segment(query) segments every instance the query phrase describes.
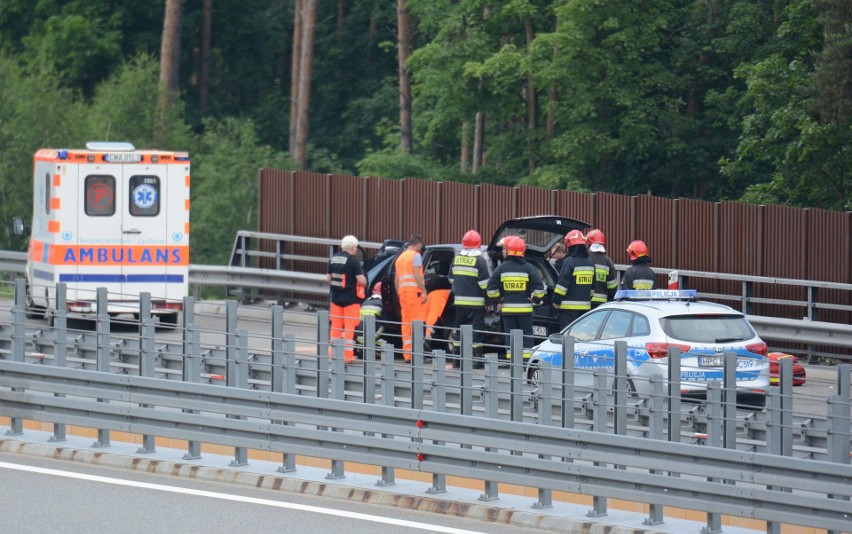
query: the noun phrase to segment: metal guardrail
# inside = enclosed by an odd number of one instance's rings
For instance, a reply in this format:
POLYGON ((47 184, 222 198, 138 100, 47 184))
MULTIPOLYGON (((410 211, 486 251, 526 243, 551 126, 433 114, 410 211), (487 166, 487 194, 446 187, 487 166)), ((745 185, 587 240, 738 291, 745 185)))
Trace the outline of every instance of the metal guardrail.
POLYGON ((24 273, 26 268, 27 255, 25 252, 9 251, 0 250, 0 273, 24 273))
MULTIPOLYGON (((449 414, 429 410, 393 407, 207 385, 182 383, 0 360, 0 413, 7 417, 98 428, 100 439, 108 439, 109 430, 193 440, 233 447, 259 449, 284 454, 331 458, 337 470, 347 461, 430 473, 434 476, 458 476, 537 488, 540 492, 556 490, 687 509, 699 508, 709 514, 724 514, 839 531, 849 528, 852 466, 764 454, 612 435, 602 433, 449 414)), ((721 445, 722 433, 711 429, 711 440, 721 445)))

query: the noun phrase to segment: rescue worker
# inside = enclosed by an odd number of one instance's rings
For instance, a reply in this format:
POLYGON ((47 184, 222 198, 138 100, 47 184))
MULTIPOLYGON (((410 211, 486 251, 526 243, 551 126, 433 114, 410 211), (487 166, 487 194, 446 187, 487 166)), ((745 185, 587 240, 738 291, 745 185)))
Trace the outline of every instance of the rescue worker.
POLYGON ((526 261, 525 256, 526 244, 522 237, 506 236, 504 240, 504 251, 507 258, 494 271, 489 280, 487 287, 487 296, 490 303, 497 303, 497 308, 502 314, 503 329, 508 336, 514 328, 523 331, 524 358, 528 358, 533 342, 533 322, 532 318, 534 305, 540 304, 545 295, 545 288, 538 269, 526 261))
POLYGON ((343 339, 345 344, 344 357, 344 362, 350 363, 355 361, 354 350, 354 343, 355 331, 360 319, 360 304, 361 300, 358 295, 359 287, 363 289, 367 283, 360 263, 355 255, 357 251, 358 241, 355 236, 348 235, 341 239, 340 251, 333 255, 329 261, 327 279, 331 285, 330 292, 330 339, 343 339))
POLYGON ((552 304, 559 312, 560 329, 564 329, 569 324, 586 312, 590 310, 595 276, 595 263, 589 256, 586 244, 586 237, 578 230, 572 230, 565 235, 564 242, 567 248, 567 255, 565 259, 553 293, 552 304))
POLYGON ((654 273, 648 264, 652 261, 646 244, 640 240, 635 240, 628 245, 627 252, 632 265, 626 271, 621 281, 621 286, 624 289, 639 290, 647 290, 656 289, 656 279, 654 273))
MULTIPOLYGON (((485 258, 481 253, 481 236, 476 230, 469 230, 464 235, 462 241, 462 250, 454 257, 450 278, 455 307, 455 322, 456 332, 453 344, 457 355, 461 356, 460 329, 461 325, 473 325, 473 362, 476 369, 484 366, 483 356, 485 321, 486 290, 488 285, 489 275, 487 264, 485 258)), ((453 359, 453 367, 459 367, 460 359, 453 359)))
POLYGON ((418 234, 412 234, 409 239, 408 246, 395 260, 395 287, 399 300, 401 316, 401 330, 403 347, 403 356, 406 361, 411 362, 412 340, 412 322, 416 320, 426 321, 427 310, 427 295, 423 275, 423 266, 421 252, 424 243, 422 237, 418 234))
POLYGON ((607 256, 605 248, 606 240, 605 234, 601 230, 593 229, 586 236, 589 249, 589 255, 595 263, 595 278, 593 295, 591 305, 592 309, 606 302, 613 300, 618 284, 616 273, 616 269, 611 259, 607 256))
POLYGON ((381 282, 377 282, 373 288, 372 294, 360 304, 360 322, 358 326, 356 340, 358 344, 363 346, 365 343, 364 330, 364 324, 366 316, 371 316, 375 317, 375 347, 381 347, 386 341, 381 337, 385 330, 385 326, 382 320, 383 308, 382 293, 382 286, 381 282))

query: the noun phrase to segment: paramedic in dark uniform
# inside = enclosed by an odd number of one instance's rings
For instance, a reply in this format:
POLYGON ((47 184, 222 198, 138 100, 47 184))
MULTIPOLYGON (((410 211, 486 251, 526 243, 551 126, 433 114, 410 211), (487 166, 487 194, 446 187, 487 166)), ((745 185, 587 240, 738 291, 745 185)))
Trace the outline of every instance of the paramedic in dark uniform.
POLYGON ((508 235, 504 240, 504 250, 507 258, 495 270, 491 276, 487 288, 487 296, 490 303, 502 303, 497 305, 502 315, 503 328, 507 335, 515 328, 523 331, 524 357, 528 357, 533 343, 533 322, 532 318, 534 305, 539 304, 545 296, 545 288, 537 268, 526 261, 525 256, 526 244, 522 238, 508 235))
POLYGON ((332 256, 329 262, 327 279, 331 285, 330 294, 330 340, 343 339, 345 343, 344 360, 348 364, 355 360, 354 351, 354 344, 355 330, 360 320, 360 304, 361 300, 358 295, 359 287, 364 288, 367 282, 362 270, 361 265, 355 255, 357 251, 358 241, 356 237, 348 235, 341 240, 340 251, 332 256))

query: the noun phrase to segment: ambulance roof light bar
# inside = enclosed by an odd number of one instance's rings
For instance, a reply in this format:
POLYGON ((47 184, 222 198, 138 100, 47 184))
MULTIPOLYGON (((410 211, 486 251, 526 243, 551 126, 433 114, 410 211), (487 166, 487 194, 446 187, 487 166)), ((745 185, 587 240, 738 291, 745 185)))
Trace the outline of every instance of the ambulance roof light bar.
POLYGON ((109 151, 134 151, 135 149, 134 144, 127 142, 86 142, 86 148, 91 151, 98 151, 102 152, 109 151))
POLYGON ((615 300, 619 301, 628 300, 688 300, 690 301, 698 299, 698 292, 694 289, 688 289, 686 290, 620 290, 616 292, 615 300))

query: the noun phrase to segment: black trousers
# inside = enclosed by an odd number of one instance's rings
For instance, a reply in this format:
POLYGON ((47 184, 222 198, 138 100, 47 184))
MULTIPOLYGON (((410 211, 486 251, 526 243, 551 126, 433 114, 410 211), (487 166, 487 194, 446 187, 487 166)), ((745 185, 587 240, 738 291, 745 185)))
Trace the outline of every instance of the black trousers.
MULTIPOLYGON (((472 325, 473 329, 473 342, 474 348, 482 346, 485 336, 484 332, 485 328, 485 307, 480 307, 456 306, 455 310, 456 328, 459 329, 463 325, 472 325)), ((460 331, 456 333, 456 343, 460 343, 460 331)))
POLYGON ((533 323, 532 314, 502 314, 503 328, 507 335, 507 346, 510 342, 510 336, 511 330, 516 329, 522 330, 524 334, 523 343, 524 348, 530 348, 534 345, 533 334, 533 323))

